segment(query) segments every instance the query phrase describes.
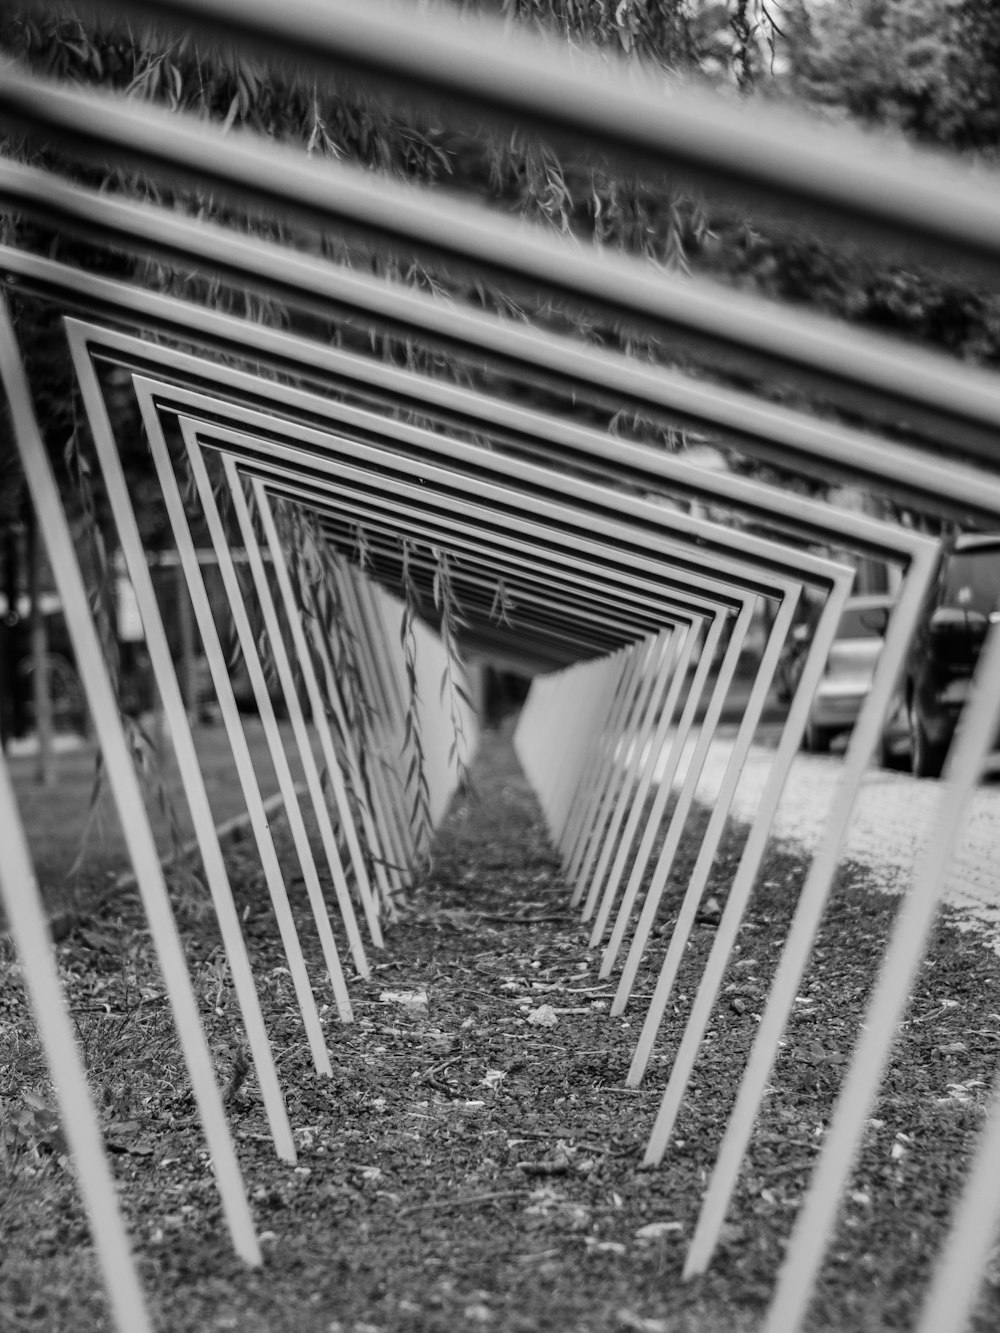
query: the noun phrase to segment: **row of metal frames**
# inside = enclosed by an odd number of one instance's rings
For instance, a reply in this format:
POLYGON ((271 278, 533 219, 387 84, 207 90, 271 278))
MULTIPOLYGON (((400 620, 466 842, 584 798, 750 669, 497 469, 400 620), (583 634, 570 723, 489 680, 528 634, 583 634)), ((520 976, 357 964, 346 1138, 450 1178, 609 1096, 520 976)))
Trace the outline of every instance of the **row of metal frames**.
MULTIPOLYGON (((304 1032, 317 1070, 330 1071, 320 1007, 308 976, 171 457, 180 449, 201 505, 276 770, 338 1014, 348 1022, 350 995, 211 477, 221 468, 279 677, 352 964, 365 977, 419 851, 405 801, 406 775, 378 765, 356 811, 343 767, 365 763, 350 747, 342 666, 317 630, 321 600, 351 627, 357 669, 374 704, 370 747, 398 759, 404 747, 406 671, 421 674, 429 822, 441 819, 459 776, 455 747, 475 744, 476 718, 444 707, 435 685, 448 656, 439 639, 418 621, 408 659, 404 610, 385 588, 404 577, 430 590, 442 558, 465 622, 463 644, 518 667, 535 678, 515 737, 604 977, 617 977, 613 1015, 628 1005, 640 960, 649 949, 666 950, 627 1076, 642 1079, 797 605, 806 593, 823 600, 819 619, 672 1065, 647 1150, 653 1166, 665 1159, 842 609, 854 567, 811 550, 878 557, 901 579, 869 696, 845 752, 834 798, 795 910, 687 1255, 687 1275, 710 1262, 938 551, 912 530, 727 474, 523 405, 2 247, 7 290, 60 310, 222 934, 277 1155, 296 1158, 278 1074, 104 396, 110 374, 130 382, 153 458, 297 996, 304 1032), (752 621, 766 602, 771 626, 672 933, 663 942, 651 933, 752 621), (336 557, 311 582, 287 558, 280 523, 305 513, 336 557), (307 728, 315 729, 332 796, 327 801, 307 728), (366 571, 351 563, 359 528, 367 534, 366 571), (496 616, 498 577, 517 610, 496 616)), ((978 525, 996 524, 1000 497, 993 442, 1000 410, 995 376, 746 295, 514 225, 509 218, 182 116, 71 88, 0 66, 0 120, 83 155, 192 181, 233 200, 264 203, 280 216, 459 263, 481 277, 511 280, 711 350, 721 368, 734 360, 908 427, 907 443, 437 299, 424 293, 153 205, 118 199, 13 160, 0 162, 3 205, 76 235, 197 271, 328 318, 349 318, 501 369, 511 382, 541 383, 578 401, 638 410, 768 460, 860 485, 978 525)), ((814 131, 767 107, 736 105, 690 88, 663 90, 612 65, 471 21, 323 0, 156 0, 143 6, 166 22, 344 70, 993 278, 1000 257, 1000 196, 991 177, 936 160, 896 154, 848 131, 814 131)), ((140 891, 158 953, 235 1251, 249 1264, 261 1258, 165 885, 7 306, 0 311, 0 375, 140 891)), ((1000 640, 994 628, 983 653, 943 786, 934 833, 907 893, 777 1282, 766 1333, 800 1327, 1000 708, 1000 640)), ((119 1328, 150 1328, 46 936, 9 775, 0 758, 0 879, 119 1328)), ((1000 1207, 1000 1103, 992 1111, 919 1322, 921 1333, 961 1327, 972 1310, 1000 1207)))

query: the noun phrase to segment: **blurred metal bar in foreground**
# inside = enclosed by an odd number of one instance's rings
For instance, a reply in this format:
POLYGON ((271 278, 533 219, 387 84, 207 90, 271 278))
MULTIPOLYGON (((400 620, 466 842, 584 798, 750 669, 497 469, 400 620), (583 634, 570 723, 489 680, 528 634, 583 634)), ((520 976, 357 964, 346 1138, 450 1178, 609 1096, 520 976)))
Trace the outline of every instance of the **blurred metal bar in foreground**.
MULTIPOLYGON (((992 178, 981 179, 939 155, 883 142, 847 127, 810 124, 777 108, 732 101, 645 70, 512 31, 511 25, 484 18, 464 20, 395 5, 356 5, 350 0, 287 0, 277 9, 267 0, 143 0, 143 15, 156 14, 187 34, 192 25, 327 69, 350 69, 439 101, 445 99, 521 126, 526 124, 593 150, 598 148, 735 191, 744 203, 747 195, 825 219, 844 220, 868 237, 883 235, 918 243, 967 265, 971 257, 995 273, 1000 262, 1000 195, 992 178)), ((134 17, 135 0, 114 0, 115 9, 134 17)), ((45 0, 33 0, 37 8, 50 9, 45 0)))

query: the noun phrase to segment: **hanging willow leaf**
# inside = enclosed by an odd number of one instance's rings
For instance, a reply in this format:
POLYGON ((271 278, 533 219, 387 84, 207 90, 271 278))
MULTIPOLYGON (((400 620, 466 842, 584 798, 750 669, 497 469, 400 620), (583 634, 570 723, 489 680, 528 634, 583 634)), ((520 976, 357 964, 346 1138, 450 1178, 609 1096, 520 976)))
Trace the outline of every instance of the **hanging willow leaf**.
POLYGON ((445 653, 445 664, 440 685, 440 696, 442 703, 447 693, 453 740, 454 756, 448 760, 455 763, 459 789, 470 790, 470 756, 461 703, 472 708, 468 693, 463 684, 466 670, 458 645, 458 630, 468 627, 453 587, 451 558, 448 553, 434 546, 431 550, 435 560, 435 603, 440 612, 439 634, 445 653))

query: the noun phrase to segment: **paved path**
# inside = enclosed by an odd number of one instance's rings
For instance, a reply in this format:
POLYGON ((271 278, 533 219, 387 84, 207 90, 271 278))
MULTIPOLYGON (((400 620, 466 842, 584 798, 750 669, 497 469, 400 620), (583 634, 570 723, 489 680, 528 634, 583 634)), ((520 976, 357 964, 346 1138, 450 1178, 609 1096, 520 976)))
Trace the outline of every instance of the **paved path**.
MULTIPOLYGON (((872 869, 875 886, 887 892, 903 892, 910 883, 919 852, 933 832, 942 783, 873 767, 862 783, 843 856, 863 863, 872 869)), ((1000 775, 995 764, 973 797, 948 879, 944 901, 957 908, 970 929, 978 930, 1000 954, 1000 775)), ((812 851, 816 846, 843 767, 839 754, 819 756, 801 754, 796 758, 774 825, 774 835, 812 851)), ((774 755, 766 736, 777 729, 764 728, 764 742, 752 747, 735 796, 734 813, 743 820, 753 816, 774 755)), ((727 726, 712 745, 696 795, 699 801, 710 805, 719 791, 734 731, 727 726)), ((694 743, 689 743, 676 780, 682 779, 694 743)))

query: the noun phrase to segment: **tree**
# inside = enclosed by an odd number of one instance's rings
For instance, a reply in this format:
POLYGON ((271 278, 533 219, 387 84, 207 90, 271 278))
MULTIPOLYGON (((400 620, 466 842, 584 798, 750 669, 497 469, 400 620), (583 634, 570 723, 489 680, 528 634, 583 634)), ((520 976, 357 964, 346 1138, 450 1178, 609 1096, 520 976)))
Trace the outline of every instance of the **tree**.
POLYGON ((811 20, 811 38, 794 56, 797 90, 812 100, 847 111, 853 117, 869 123, 895 126, 914 139, 957 149, 995 150, 1000 132, 1000 10, 986 0, 862 0, 849 5, 826 5, 816 10, 811 20))

